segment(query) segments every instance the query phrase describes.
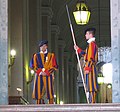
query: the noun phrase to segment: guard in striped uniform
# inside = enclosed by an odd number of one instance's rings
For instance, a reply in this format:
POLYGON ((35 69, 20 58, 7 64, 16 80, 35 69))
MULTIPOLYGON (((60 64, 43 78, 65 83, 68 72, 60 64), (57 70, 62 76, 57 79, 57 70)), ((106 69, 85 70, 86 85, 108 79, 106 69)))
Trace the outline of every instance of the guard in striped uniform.
POLYGON ((30 68, 33 69, 34 69, 35 73, 34 84, 32 97, 37 100, 37 104, 40 104, 45 93, 46 91, 47 97, 48 101, 49 99, 49 104, 53 104, 54 102, 54 97, 53 82, 54 79, 52 74, 56 69, 57 71, 58 66, 56 62, 56 59, 54 53, 49 53, 47 49, 48 47, 48 41, 46 40, 42 40, 39 45, 40 48, 40 52, 34 54, 32 59, 30 63, 30 68))
POLYGON ((75 47, 74 45, 74 49, 77 50, 78 53, 82 56, 84 56, 84 62, 85 60, 84 69, 84 78, 86 86, 87 94, 88 98, 90 103, 95 103, 96 101, 96 93, 98 89, 97 76, 96 68, 96 64, 98 60, 98 48, 95 41, 95 37, 94 37, 96 29, 94 28, 89 28, 85 31, 85 35, 88 45, 86 49, 87 50, 83 50, 76 45, 75 47))

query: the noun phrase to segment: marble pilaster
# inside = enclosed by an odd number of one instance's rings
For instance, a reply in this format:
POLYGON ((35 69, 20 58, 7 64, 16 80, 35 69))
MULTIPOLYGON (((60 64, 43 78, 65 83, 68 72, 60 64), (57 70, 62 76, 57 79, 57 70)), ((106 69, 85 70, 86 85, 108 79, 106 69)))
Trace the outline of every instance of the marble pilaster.
POLYGON ((24 69, 23 64, 23 28, 22 30, 23 26, 23 17, 22 19, 23 12, 22 7, 23 9, 23 2, 21 1, 11 0, 9 1, 10 5, 10 18, 9 25, 10 23, 9 29, 11 33, 9 34, 10 40, 10 45, 11 49, 15 49, 16 51, 16 57, 14 65, 10 68, 9 68, 11 71, 11 94, 9 95, 14 96, 23 96, 23 75, 24 77, 23 73, 24 69), (17 88, 21 88, 22 91, 19 92, 18 93, 17 88))
POLYGON ((118 0, 110 0, 111 8, 109 9, 111 9, 110 13, 111 11, 111 46, 112 50, 111 48, 112 52, 112 69, 113 67, 112 72, 112 102, 114 103, 118 102, 116 103, 120 102, 120 1, 118 0))
POLYGON ((0 105, 5 104, 3 105, 8 104, 8 0, 0 0, 0 52, 1 50, 0 57, 0 66, 1 64, 0 71, 0 105))

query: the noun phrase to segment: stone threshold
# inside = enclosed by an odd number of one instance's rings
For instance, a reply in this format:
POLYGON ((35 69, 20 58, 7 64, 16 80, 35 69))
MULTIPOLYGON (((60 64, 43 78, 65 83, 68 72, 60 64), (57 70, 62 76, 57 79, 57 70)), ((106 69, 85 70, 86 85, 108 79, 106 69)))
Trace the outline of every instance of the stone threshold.
POLYGON ((53 104, 47 105, 49 104, 33 105, 0 105, 0 112, 120 112, 120 104, 118 103, 97 103, 95 104, 65 104, 61 105, 57 104, 53 104))

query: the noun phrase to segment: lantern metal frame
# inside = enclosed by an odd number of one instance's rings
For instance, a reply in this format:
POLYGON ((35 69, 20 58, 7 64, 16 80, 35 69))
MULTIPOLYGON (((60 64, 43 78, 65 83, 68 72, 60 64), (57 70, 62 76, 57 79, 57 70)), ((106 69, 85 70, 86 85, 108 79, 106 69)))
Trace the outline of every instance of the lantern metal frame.
POLYGON ((76 7, 73 13, 75 20, 78 25, 84 25, 88 23, 90 18, 91 12, 87 5, 86 5, 85 1, 82 1, 78 0, 77 5, 76 3, 76 7))

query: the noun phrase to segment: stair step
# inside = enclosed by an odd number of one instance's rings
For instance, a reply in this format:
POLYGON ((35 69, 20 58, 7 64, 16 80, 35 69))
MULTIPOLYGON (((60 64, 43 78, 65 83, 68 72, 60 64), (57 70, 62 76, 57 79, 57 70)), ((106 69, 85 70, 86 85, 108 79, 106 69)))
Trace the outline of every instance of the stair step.
POLYGON ((104 112, 120 112, 120 104, 118 103, 107 103, 101 104, 97 103, 99 104, 95 103, 97 104, 65 104, 61 105, 55 104, 49 104, 33 105, 0 105, 0 112, 18 112, 16 111, 25 112, 101 112, 99 111, 104 112))

